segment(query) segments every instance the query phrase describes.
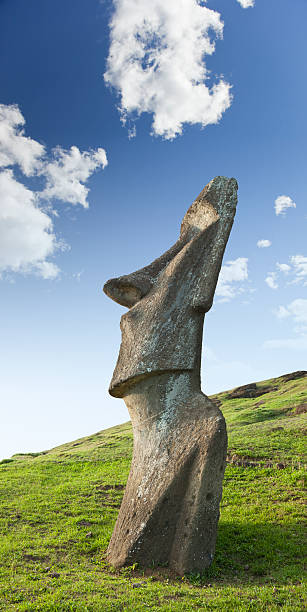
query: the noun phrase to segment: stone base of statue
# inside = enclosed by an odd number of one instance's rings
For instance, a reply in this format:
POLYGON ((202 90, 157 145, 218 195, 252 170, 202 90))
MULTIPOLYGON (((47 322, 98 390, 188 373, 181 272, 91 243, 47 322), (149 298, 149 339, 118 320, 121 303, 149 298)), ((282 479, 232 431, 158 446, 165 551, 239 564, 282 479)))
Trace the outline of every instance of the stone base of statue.
POLYGON ((237 181, 223 177, 216 177, 202 191, 187 211, 182 222, 180 236, 176 243, 160 257, 144 268, 128 275, 109 280, 104 287, 105 293, 112 299, 130 309, 121 317, 122 340, 118 359, 109 390, 112 396, 123 398, 130 413, 134 437, 134 448, 132 464, 123 501, 108 550, 108 561, 116 567, 138 563, 143 566, 166 565, 181 574, 188 572, 200 572, 212 563, 215 546, 226 454, 227 440, 225 422, 220 410, 201 392, 200 381, 201 350, 204 315, 211 307, 224 252, 235 214, 237 199, 237 181))
POLYGON ((163 374, 146 379, 137 384, 124 397, 133 424, 134 448, 132 464, 122 504, 108 550, 108 561, 116 567, 137 562, 142 566, 166 565, 180 574, 202 571, 211 564, 214 555, 223 479, 226 461, 227 438, 224 417, 218 408, 200 391, 190 372, 183 372, 176 374, 163 374))

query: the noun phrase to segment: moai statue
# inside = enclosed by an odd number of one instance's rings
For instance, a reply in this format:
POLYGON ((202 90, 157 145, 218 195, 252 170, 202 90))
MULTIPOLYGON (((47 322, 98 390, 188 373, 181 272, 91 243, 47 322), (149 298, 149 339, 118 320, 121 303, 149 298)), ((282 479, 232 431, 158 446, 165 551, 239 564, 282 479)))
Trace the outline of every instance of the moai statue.
POLYGON ((200 382, 201 349, 204 315, 211 308, 224 252, 233 222, 237 200, 237 182, 234 178, 216 177, 203 190, 184 216, 179 239, 170 249, 148 266, 128 275, 109 280, 103 289, 110 298, 129 309, 121 318, 122 340, 118 359, 109 390, 112 396, 124 399, 131 417, 134 439, 133 460, 123 500, 108 549, 108 561, 116 567, 137 562, 142 566, 167 565, 180 574, 202 571, 211 564, 214 555, 227 447, 227 437, 224 417, 216 405, 201 391, 200 382))

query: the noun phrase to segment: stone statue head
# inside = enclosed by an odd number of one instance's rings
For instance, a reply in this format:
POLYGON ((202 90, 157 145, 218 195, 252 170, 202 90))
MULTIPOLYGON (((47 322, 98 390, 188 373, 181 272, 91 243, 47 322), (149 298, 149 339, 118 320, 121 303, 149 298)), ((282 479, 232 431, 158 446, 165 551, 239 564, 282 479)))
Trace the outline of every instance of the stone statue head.
POLYGON ((110 394, 122 397, 126 388, 135 382, 138 378, 169 370, 191 370, 199 366, 203 319, 204 315, 211 307, 224 252, 235 214, 237 199, 237 182, 234 178, 216 177, 202 191, 189 208, 182 221, 180 236, 176 243, 166 252, 147 266, 133 273, 109 280, 104 287, 104 291, 110 298, 129 309, 121 318, 122 342, 119 357, 110 388, 110 394))

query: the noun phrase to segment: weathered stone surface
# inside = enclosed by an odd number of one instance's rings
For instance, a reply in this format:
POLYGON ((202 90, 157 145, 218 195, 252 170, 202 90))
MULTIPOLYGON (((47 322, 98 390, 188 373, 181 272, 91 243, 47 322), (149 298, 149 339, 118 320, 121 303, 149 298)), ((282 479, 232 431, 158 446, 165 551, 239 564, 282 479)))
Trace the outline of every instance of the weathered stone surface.
POLYGON ((110 386, 111 395, 123 398, 130 413, 134 436, 134 448, 132 464, 123 501, 108 550, 108 560, 116 566, 138 562, 143 565, 167 563, 179 573, 202 570, 211 563, 214 553, 223 477, 226 462, 227 438, 224 418, 218 407, 200 391, 200 365, 203 323, 204 315, 211 307, 223 255, 235 214, 237 185, 236 180, 217 176, 204 189, 188 210, 182 222, 180 238, 167 252, 148 266, 132 274, 108 281, 103 289, 109 297, 130 309, 121 319, 122 341, 118 360, 110 386))

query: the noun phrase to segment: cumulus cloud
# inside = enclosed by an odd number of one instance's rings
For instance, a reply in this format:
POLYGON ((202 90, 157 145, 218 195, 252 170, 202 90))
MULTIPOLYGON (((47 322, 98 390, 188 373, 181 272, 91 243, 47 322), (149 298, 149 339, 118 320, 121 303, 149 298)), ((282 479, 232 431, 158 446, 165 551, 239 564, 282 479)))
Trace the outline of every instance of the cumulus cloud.
POLYGON ((307 299, 296 299, 289 304, 287 308, 290 313, 294 318, 294 321, 298 324, 302 324, 305 328, 306 332, 307 330, 307 299))
POLYGON ((216 295, 221 298, 221 301, 228 301, 243 291, 242 285, 238 284, 248 279, 248 259, 242 257, 235 260, 227 262, 222 266, 216 290, 216 295))
POLYGON ((254 7, 255 3, 255 0, 237 0, 239 3, 243 8, 247 8, 254 7))
POLYGON ((274 207, 276 215, 285 215, 286 210, 289 208, 296 208, 296 204, 291 198, 291 197, 285 195, 281 195, 276 198, 274 207))
POLYGON ((276 265, 277 269, 287 275, 290 271, 291 270, 291 266, 287 264, 283 263, 278 263, 277 261, 276 265))
POLYGON ((307 257, 306 257, 302 255, 295 255, 290 258, 290 260, 294 269, 294 273, 295 277, 294 281, 295 283, 299 283, 301 282, 305 285, 307 285, 307 257))
POLYGON ((26 136, 24 130, 25 120, 17 105, 0 105, 0 178, 0 276, 5 271, 28 273, 34 273, 46 279, 55 278, 59 273, 59 268, 49 258, 62 246, 56 237, 52 220, 50 216, 51 212, 57 215, 56 211, 46 207, 46 202, 55 199, 88 207, 87 196, 89 190, 84 184, 96 169, 107 166, 107 158, 104 149, 100 148, 94 151, 81 152, 74 146, 68 151, 58 147, 48 157, 45 147, 38 142, 26 136), (25 176, 43 176, 47 183, 42 191, 33 191, 14 177, 12 167, 18 166, 25 176))
POLYGON ((307 257, 303 255, 298 254, 292 256, 289 258, 290 264, 276 262, 276 270, 278 271, 269 272, 265 280, 269 287, 273 289, 277 289, 279 285, 278 284, 280 273, 281 273, 289 278, 287 284, 302 284, 307 287, 307 257))
POLYGON ((260 239, 262 240, 258 240, 257 245, 258 248, 267 248, 271 246, 271 241, 267 239, 260 239))
POLYGON ((54 159, 43 166, 41 173, 46 177, 47 183, 45 188, 41 194, 41 198, 51 199, 55 198, 71 204, 80 204, 86 208, 88 207, 87 195, 89 190, 84 184, 95 170, 99 167, 103 169, 108 164, 105 149, 99 148, 95 151, 85 152, 81 153, 77 146, 72 146, 68 152, 60 147, 55 148, 53 153, 54 159))
POLYGON ((279 308, 273 311, 277 318, 282 319, 288 317, 290 314, 286 307, 282 306, 277 307, 279 308))
POLYGON ((34 174, 41 165, 41 160, 45 153, 45 147, 36 141, 24 135, 24 130, 25 120, 17 105, 8 105, 0 104, 0 167, 6 167, 18 164, 25 175, 30 176, 34 174))
POLYGON ((116 89, 120 97, 120 109, 122 120, 125 124, 127 118, 137 116, 145 112, 153 115, 152 132, 169 140, 182 133, 184 123, 204 126, 217 123, 231 103, 230 85, 222 78, 217 79, 209 84, 209 72, 204 61, 205 56, 214 54, 215 48, 215 38, 222 38, 223 30, 223 23, 218 12, 205 7, 203 2, 194 0, 125 0, 114 0, 115 10, 110 26, 111 43, 107 63, 107 70, 104 76, 105 82, 116 89))
POLYGON ((278 288, 277 275, 275 272, 269 272, 268 275, 265 279, 266 284, 272 289, 276 290, 278 288))
POLYGON ((294 330, 299 335, 295 337, 283 339, 274 339, 265 342, 264 347, 267 348, 281 348, 303 350, 307 349, 307 299, 299 298, 294 300, 286 306, 280 306, 273 313, 280 319, 290 318, 295 325, 294 330))
POLYGON ((299 298, 292 301, 287 307, 281 306, 275 312, 276 316, 282 319, 288 317, 292 317, 295 323, 300 326, 302 326, 307 333, 307 299, 299 298))
POLYGON ((45 259, 53 254, 58 246, 53 229, 53 225, 50 217, 38 207, 36 194, 14 178, 12 170, 8 169, 0 172, 0 197, 1 201, 0 214, 0 273, 7 270, 26 273, 34 271, 44 278, 54 278, 58 275, 59 269, 54 263, 45 259))

